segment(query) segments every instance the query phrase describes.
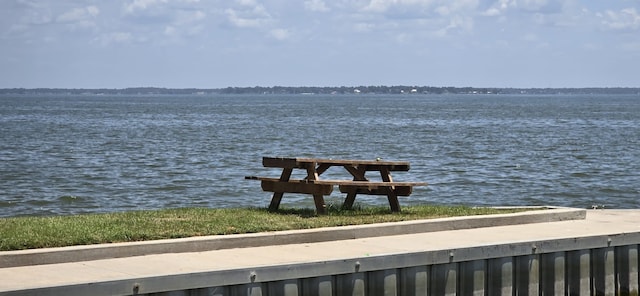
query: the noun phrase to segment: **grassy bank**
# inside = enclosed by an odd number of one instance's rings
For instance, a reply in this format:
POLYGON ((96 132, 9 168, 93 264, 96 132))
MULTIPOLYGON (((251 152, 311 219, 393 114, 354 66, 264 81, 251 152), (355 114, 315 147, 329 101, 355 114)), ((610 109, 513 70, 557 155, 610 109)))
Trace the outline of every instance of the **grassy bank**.
POLYGON ((284 209, 274 213, 261 208, 225 209, 192 208, 125 212, 118 213, 64 216, 0 218, 0 251, 106 243, 190 237, 197 236, 249 233, 364 224, 459 216, 492 214, 524 211, 486 208, 475 208, 460 206, 412 206, 403 208, 402 213, 390 213, 388 207, 359 208, 355 210, 345 211, 335 207, 329 207, 327 216, 316 216, 312 209, 284 209))

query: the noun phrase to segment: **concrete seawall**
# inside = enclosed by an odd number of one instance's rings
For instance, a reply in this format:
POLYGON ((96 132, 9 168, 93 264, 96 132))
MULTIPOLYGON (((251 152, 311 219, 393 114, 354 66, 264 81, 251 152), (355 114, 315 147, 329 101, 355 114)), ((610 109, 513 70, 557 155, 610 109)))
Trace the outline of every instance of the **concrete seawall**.
MULTIPOLYGON (((0 295, 127 295, 160 293, 155 295, 638 295, 639 272, 638 246, 640 242, 640 210, 573 210, 573 219, 541 219, 528 222, 497 225, 394 234, 390 232, 379 236, 267 245, 172 253, 156 253, 139 256, 49 264, 28 265, 8 267, 0 265, 0 295)), ((568 209, 558 209, 557 213, 565 213, 568 209)))
POLYGON ((285 231, 232 235, 195 237, 191 238, 158 240, 126 243, 119 243, 92 245, 0 252, 0 267, 9 267, 73 262, 149 255, 154 254, 196 252, 236 248, 241 248, 345 240, 391 235, 395 235, 466 229, 521 224, 584 219, 587 211, 581 209, 540 207, 536 210, 518 213, 444 218, 366 225, 345 226, 303 230, 285 231))

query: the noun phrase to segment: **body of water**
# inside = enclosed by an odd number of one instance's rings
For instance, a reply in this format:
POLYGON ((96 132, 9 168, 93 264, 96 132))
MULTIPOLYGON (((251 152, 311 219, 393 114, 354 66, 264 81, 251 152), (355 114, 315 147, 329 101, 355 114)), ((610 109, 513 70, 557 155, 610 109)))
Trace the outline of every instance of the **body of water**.
MULTIPOLYGON (((396 181, 428 181, 429 186, 415 188, 411 197, 401 198, 401 204, 461 204, 474 206, 543 205, 589 208, 594 205, 612 208, 640 208, 640 96, 600 95, 514 96, 506 95, 347 95, 121 96, 11 96, 0 96, 0 217, 27 215, 54 215, 184 207, 231 207, 268 206, 271 194, 261 191, 259 181, 244 180, 244 175, 279 176, 280 171, 261 167, 261 157, 266 156, 402 160, 411 162, 411 171, 393 174, 396 181)), ((311 196, 285 194, 283 206, 314 207, 311 196)), ((384 205, 387 198, 379 196, 358 196, 356 203, 384 205)), ((336 188, 327 202, 340 202, 342 196, 336 188)), ((342 171, 332 169, 326 173, 341 178, 342 171)))

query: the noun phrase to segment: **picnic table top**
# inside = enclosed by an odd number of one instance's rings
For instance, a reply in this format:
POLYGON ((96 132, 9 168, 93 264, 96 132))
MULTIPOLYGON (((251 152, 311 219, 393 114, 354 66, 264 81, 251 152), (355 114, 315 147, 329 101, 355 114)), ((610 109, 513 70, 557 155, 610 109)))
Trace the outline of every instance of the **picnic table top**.
POLYGON ((309 158, 296 158, 274 157, 263 157, 263 165, 271 167, 287 167, 298 166, 306 164, 310 164, 341 165, 365 165, 388 166, 405 166, 409 167, 409 161, 389 161, 380 159, 372 160, 337 159, 309 158))
POLYGON ((386 181, 374 182, 366 180, 361 181, 345 180, 333 180, 329 179, 323 180, 307 180, 309 179, 281 181, 279 178, 264 177, 252 176, 246 176, 245 179, 254 180, 268 181, 273 182, 288 182, 292 183, 294 182, 311 184, 330 185, 362 186, 423 186, 428 184, 425 182, 395 182, 386 181))

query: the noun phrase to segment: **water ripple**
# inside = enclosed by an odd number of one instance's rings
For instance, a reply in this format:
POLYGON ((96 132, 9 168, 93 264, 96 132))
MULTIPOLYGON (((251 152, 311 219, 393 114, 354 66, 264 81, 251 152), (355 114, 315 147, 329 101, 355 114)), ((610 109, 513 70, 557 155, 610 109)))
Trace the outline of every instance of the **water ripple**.
MULTIPOLYGON (((640 98, 636 96, 422 96, 352 96, 70 96, 3 96, 0 102, 0 216, 74 214, 174 207, 228 207, 268 205, 270 194, 261 191, 259 183, 243 180, 245 175, 279 176, 280 171, 261 167, 261 156, 274 156, 406 160, 412 163, 411 172, 395 174, 395 180, 426 181, 430 186, 416 188, 411 196, 402 200, 403 204, 532 205, 588 207, 594 204, 615 208, 640 208, 640 98)), ((283 204, 314 207, 311 198, 303 195, 286 195, 283 204)), ((385 205, 385 197, 357 197, 361 203, 385 205)), ((327 200, 340 201, 341 195, 335 191, 327 200)), ((329 171, 327 176, 345 177, 338 172, 329 171)))

